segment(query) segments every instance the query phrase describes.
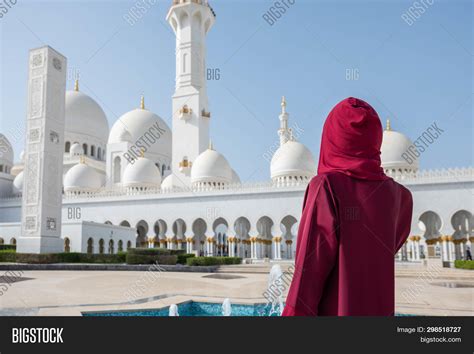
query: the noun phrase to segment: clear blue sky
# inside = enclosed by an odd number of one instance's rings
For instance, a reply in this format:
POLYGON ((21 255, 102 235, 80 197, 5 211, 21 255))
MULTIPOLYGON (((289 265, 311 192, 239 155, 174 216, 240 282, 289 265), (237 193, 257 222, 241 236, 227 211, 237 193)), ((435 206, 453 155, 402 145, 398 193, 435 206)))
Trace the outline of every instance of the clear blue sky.
MULTIPOLYGON (((261 17, 275 1, 246 1, 214 0, 212 4, 217 14, 217 22, 208 37, 208 67, 221 69, 221 80, 207 83, 212 114, 211 134, 215 147, 227 157, 243 181, 268 179, 270 163, 264 158, 278 141, 277 132, 281 96, 286 94, 292 125, 296 122, 303 131, 299 138, 318 157, 321 129, 325 118, 332 107, 346 96, 355 96, 366 100, 374 106, 383 121, 389 116, 392 120, 392 127, 415 139, 435 120, 445 132, 421 157, 421 168, 437 168, 473 165, 473 88, 473 7, 471 1, 435 1, 413 25, 406 24, 401 17, 414 1, 296 1, 276 24, 269 26, 261 17), (346 80, 346 69, 356 69, 359 73, 359 80, 346 80)), ((175 63, 175 38, 164 18, 172 0, 159 1, 132 27, 123 20, 123 16, 136 1, 20 1, 0 20, 1 40, 1 112, 0 129, 13 143, 17 157, 23 145, 26 104, 27 60, 28 49, 48 44, 68 57, 71 74, 80 71, 81 90, 95 98, 102 105, 111 126, 120 115, 138 106, 141 93, 146 95, 147 107, 162 117, 171 127, 171 99, 174 89, 175 63)), ((72 90, 72 78, 67 87, 72 90)))

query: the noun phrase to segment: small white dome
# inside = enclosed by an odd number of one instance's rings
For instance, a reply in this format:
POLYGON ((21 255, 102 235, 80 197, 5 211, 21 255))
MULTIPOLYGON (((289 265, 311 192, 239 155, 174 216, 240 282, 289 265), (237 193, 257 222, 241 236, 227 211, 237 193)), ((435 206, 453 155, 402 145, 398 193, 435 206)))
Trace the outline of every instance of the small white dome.
POLYGON ((160 172, 155 164, 149 159, 141 157, 132 164, 128 164, 125 170, 123 178, 123 185, 126 187, 159 187, 161 183, 161 176, 160 172))
POLYGON ((10 166, 13 165, 14 155, 12 146, 8 139, 7 140, 6 136, 0 133, 0 164, 6 164, 10 166))
POLYGON ((183 181, 174 175, 170 173, 163 181, 161 185, 161 189, 164 191, 181 190, 187 189, 186 188, 186 186, 183 181))
POLYGON ((218 152, 212 149, 208 149, 200 154, 192 165, 191 174, 191 180, 192 184, 201 183, 231 183, 233 175, 232 170, 226 158, 218 152))
POLYGON ((312 178, 316 173, 316 166, 314 158, 311 152, 302 144, 298 142, 290 140, 281 146, 275 153, 271 162, 271 178, 276 179, 280 177, 295 177, 312 178))
POLYGON ((145 109, 135 109, 123 115, 113 126, 110 133, 108 141, 109 144, 118 143, 125 141, 134 143, 140 139, 146 140, 147 148, 147 154, 159 155, 171 158, 172 135, 169 127, 159 116, 145 109))
POLYGON ((78 143, 74 143, 70 148, 70 152, 69 152, 71 157, 76 156, 80 156, 84 155, 84 151, 82 146, 78 143))
POLYGON ((15 178, 13 182, 13 187, 15 194, 19 194, 22 193, 23 189, 24 173, 22 170, 15 178))
POLYGON ((91 191, 99 189, 103 186, 104 182, 104 177, 98 171, 84 163, 79 163, 71 168, 64 176, 64 190, 67 192, 72 192, 91 191))
POLYGON ((412 142, 408 137, 401 133, 396 131, 385 129, 383 135, 383 139, 381 149, 381 162, 383 169, 387 172, 392 170, 404 172, 418 170, 419 164, 418 158, 415 155, 416 151, 412 142), (405 155, 406 159, 403 159, 405 155))
POLYGON ((104 145, 106 144, 109 133, 109 128, 107 119, 105 113, 97 102, 87 95, 79 91, 66 91, 65 116, 65 136, 67 141, 69 134, 77 136, 78 134, 84 136, 84 141, 88 140, 92 137, 97 139, 104 145))

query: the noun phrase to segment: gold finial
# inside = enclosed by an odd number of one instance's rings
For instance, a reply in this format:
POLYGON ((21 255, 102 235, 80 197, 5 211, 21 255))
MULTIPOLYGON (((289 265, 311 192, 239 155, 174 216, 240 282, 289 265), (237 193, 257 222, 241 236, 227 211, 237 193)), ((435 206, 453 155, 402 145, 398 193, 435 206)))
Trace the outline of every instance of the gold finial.
POLYGON ((80 162, 81 164, 85 164, 85 157, 84 156, 80 156, 80 162))
POLYGON ((145 157, 145 149, 144 148, 140 150, 140 157, 143 158, 145 157))
POLYGON ((143 94, 141 97, 140 109, 141 108, 143 110, 145 110, 145 99, 143 94))
POLYGON ((282 100, 281 105, 282 107, 286 107, 287 104, 285 96, 282 96, 282 100))
POLYGON ((393 130, 391 128, 391 124, 390 119, 387 119, 386 126, 386 131, 389 131, 393 130))
POLYGON ((211 150, 214 150, 212 140, 210 140, 209 143, 209 148, 207 149, 211 150))
POLYGON ((74 91, 78 92, 79 90, 79 81, 77 78, 75 81, 74 91))

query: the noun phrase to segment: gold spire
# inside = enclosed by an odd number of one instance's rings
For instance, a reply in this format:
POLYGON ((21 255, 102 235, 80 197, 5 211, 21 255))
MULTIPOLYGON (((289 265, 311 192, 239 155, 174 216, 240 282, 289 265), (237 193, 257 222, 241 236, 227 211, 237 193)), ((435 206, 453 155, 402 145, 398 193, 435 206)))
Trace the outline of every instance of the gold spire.
POLYGON ((143 158, 145 157, 145 149, 144 148, 140 150, 140 157, 143 158))
POLYGON ((79 90, 79 81, 77 78, 75 81, 74 91, 78 92, 79 90))
POLYGON ((209 145, 208 149, 210 150, 214 150, 212 140, 209 141, 209 145))
POLYGON ((145 99, 143 94, 141 97, 140 109, 141 108, 143 110, 145 110, 145 99))
POLYGON ((391 128, 391 124, 390 119, 387 119, 386 125, 386 129, 384 130, 389 131, 393 130, 391 128))
POLYGON ((282 96, 282 100, 281 105, 282 107, 286 107, 287 104, 285 96, 282 96))
POLYGON ((80 162, 79 160, 80 164, 85 164, 85 158, 82 154, 82 156, 80 156, 80 162))

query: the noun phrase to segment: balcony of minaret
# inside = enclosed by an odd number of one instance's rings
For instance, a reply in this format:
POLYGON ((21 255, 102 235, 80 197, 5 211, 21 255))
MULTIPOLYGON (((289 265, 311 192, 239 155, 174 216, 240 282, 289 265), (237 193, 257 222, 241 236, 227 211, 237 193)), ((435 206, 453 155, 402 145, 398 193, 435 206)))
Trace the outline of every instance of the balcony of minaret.
POLYGON ((172 6, 184 4, 189 3, 194 3, 199 5, 208 6, 211 11, 214 17, 216 17, 216 15, 213 9, 207 0, 173 0, 172 5, 172 6))
POLYGON ((179 111, 179 118, 184 120, 186 121, 192 118, 192 113, 193 113, 192 109, 191 109, 186 105, 184 105, 179 111))
POLYGON ((186 158, 185 156, 181 162, 179 162, 179 168, 180 172, 185 173, 189 172, 190 171, 192 166, 192 162, 188 160, 187 156, 186 158))
POLYGON ((211 118, 211 114, 210 112, 206 112, 206 111, 204 108, 201 113, 201 116, 204 118, 211 118))

